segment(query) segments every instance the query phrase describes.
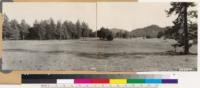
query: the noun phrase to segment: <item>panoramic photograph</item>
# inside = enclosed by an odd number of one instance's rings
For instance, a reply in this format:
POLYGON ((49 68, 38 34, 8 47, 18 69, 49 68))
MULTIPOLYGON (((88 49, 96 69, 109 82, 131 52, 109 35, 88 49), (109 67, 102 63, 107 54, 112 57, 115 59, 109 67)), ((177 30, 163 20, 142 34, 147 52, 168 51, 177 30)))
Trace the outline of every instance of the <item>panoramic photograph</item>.
POLYGON ((123 2, 113 2, 83 3, 79 2, 73 3, 39 3, 31 2, 33 3, 17 2, 18 3, 5 2, 3 5, 3 14, 4 18, 3 25, 3 49, 2 70, 59 70, 82 71, 123 71, 127 72, 134 71, 140 72, 155 71, 197 71, 197 36, 197 4, 192 2, 151 3, 123 2))

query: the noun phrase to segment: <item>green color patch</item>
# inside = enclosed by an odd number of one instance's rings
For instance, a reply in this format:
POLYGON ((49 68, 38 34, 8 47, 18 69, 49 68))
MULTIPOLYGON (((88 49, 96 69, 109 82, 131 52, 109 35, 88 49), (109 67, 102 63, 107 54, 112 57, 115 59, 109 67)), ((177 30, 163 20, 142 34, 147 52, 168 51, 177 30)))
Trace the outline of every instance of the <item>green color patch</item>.
POLYGON ((143 79, 129 79, 128 78, 127 83, 145 83, 145 80, 143 79))

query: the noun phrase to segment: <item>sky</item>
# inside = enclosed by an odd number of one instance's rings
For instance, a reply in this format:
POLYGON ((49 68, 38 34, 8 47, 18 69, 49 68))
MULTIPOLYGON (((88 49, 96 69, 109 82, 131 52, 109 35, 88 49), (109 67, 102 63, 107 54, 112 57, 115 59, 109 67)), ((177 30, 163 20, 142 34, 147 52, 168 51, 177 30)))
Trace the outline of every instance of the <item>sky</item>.
POLYGON ((172 25, 172 22, 175 18, 175 16, 169 17, 167 17, 166 10, 168 10, 170 7, 170 3, 162 2, 155 3, 148 2, 144 3, 103 3, 103 2, 98 4, 98 7, 100 7, 98 10, 98 16, 99 20, 98 22, 99 26, 110 27, 119 28, 128 30, 132 30, 138 28, 142 28, 153 24, 157 25, 161 27, 164 27, 172 25))
POLYGON ((10 3, 6 2, 8 3, 3 3, 3 13, 7 15, 9 19, 15 19, 19 21, 21 21, 23 18, 30 25, 34 23, 36 19, 39 21, 51 18, 58 21, 58 20, 63 21, 67 20, 71 21, 75 23, 78 20, 86 22, 92 29, 95 29, 96 27, 96 4, 94 3, 63 3, 57 2, 52 3, 52 2, 47 3, 41 2, 33 2, 29 3, 25 2, 12 2, 10 3))
POLYGON ((168 17, 165 11, 166 10, 170 8, 170 4, 165 2, 154 3, 148 2, 149 3, 123 2, 98 2, 97 4, 94 2, 89 3, 83 2, 71 2, 65 3, 53 2, 49 3, 35 2, 28 3, 24 2, 16 2, 10 3, 12 2, 5 2, 7 3, 3 3, 3 13, 7 15, 10 19, 15 19, 19 21, 23 19, 25 19, 28 24, 32 25, 35 20, 37 19, 38 21, 46 19, 52 18, 57 21, 58 20, 64 21, 65 20, 69 20, 73 22, 75 22, 78 20, 88 23, 89 27, 93 29, 94 30, 98 29, 102 27, 113 28, 117 28, 124 29, 129 31, 138 28, 142 28, 150 25, 155 24, 161 27, 164 27, 172 25, 172 21, 176 18, 174 17, 176 16, 168 17))

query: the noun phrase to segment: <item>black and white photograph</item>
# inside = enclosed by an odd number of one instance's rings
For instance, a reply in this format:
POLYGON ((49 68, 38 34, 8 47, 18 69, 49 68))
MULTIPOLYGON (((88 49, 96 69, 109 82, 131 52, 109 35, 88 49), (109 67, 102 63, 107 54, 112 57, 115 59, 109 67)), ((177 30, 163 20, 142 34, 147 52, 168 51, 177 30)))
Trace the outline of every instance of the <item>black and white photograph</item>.
POLYGON ((198 40, 197 31, 198 28, 197 23, 197 3, 193 2, 148 2, 144 3, 132 2, 86 2, 71 2, 63 3, 53 2, 49 3, 31 2, 28 3, 24 2, 3 2, 3 15, 4 19, 3 24, 3 45, 2 70, 59 70, 82 71, 107 71, 111 72, 115 71, 132 72, 165 71, 197 71, 197 44, 198 40))

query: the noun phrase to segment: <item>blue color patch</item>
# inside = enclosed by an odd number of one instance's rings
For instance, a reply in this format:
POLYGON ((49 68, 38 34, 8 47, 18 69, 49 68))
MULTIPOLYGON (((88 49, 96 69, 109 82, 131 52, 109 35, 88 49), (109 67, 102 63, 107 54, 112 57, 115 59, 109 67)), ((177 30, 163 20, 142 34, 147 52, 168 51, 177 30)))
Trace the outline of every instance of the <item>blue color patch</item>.
POLYGON ((160 79, 145 79, 145 81, 144 79, 145 83, 154 84, 162 84, 162 80, 160 79))

